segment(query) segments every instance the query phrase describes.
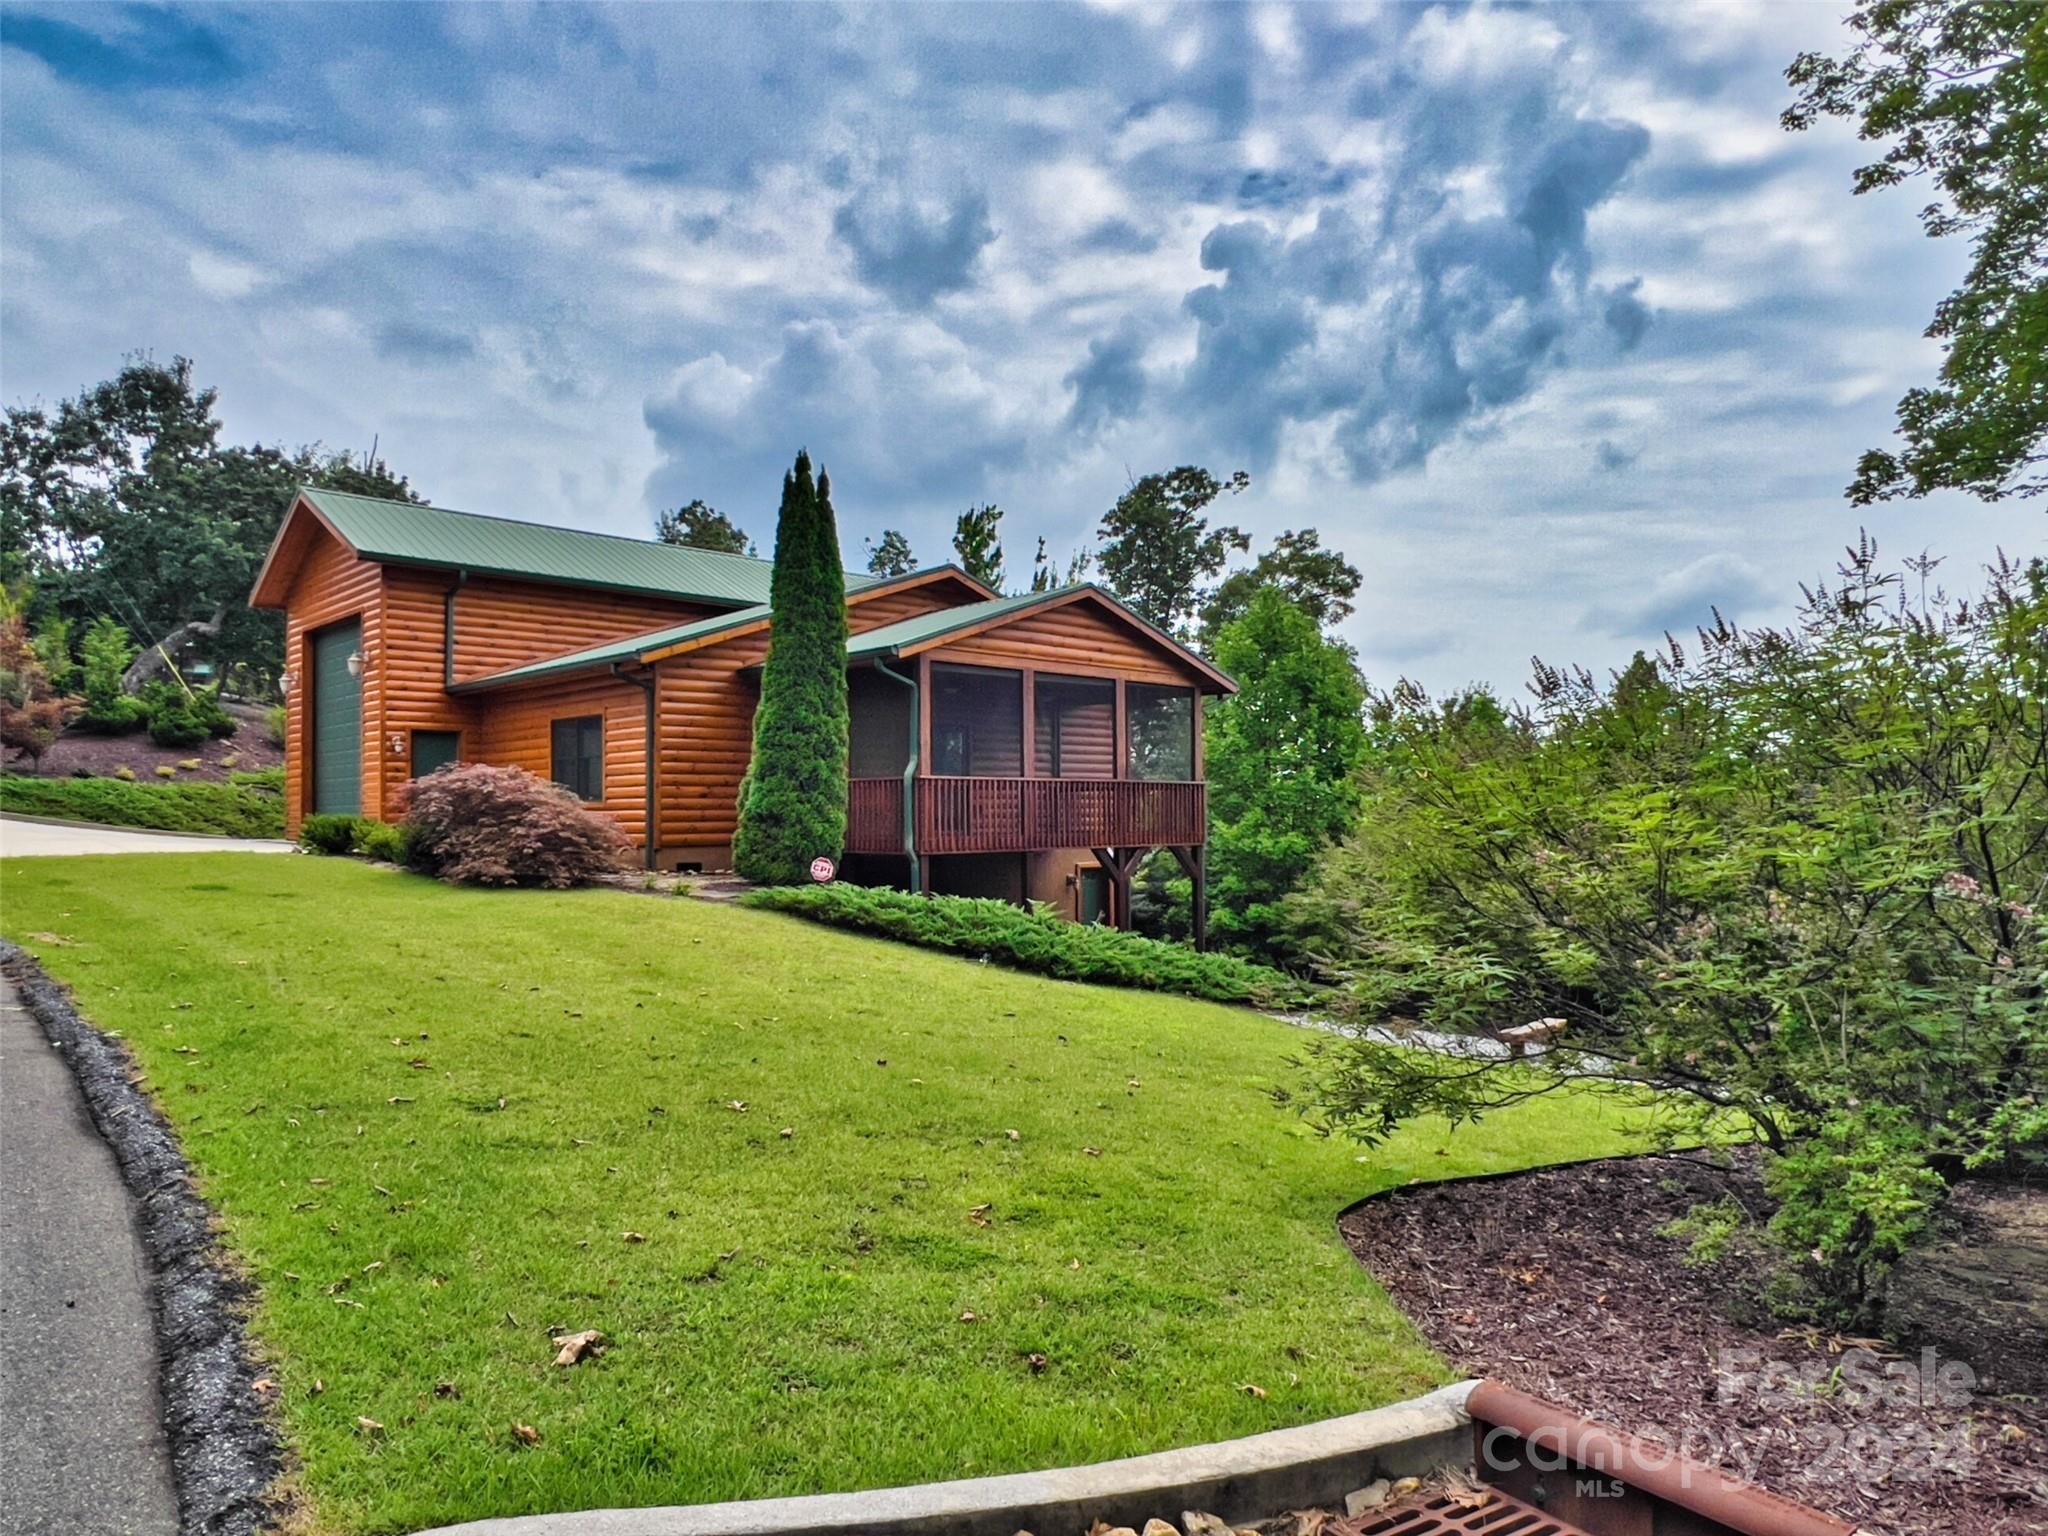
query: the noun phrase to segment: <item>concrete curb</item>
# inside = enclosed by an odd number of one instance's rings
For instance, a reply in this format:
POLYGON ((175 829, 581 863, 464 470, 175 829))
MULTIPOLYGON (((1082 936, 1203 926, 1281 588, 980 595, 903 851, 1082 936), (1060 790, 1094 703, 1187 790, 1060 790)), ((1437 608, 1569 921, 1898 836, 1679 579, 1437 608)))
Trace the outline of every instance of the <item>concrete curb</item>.
POLYGON ((1183 1510, 1200 1509, 1240 1523, 1298 1507, 1341 1505, 1345 1494, 1381 1477, 1425 1476, 1444 1465, 1470 1462, 1472 1425, 1464 1404, 1478 1382, 1464 1381, 1407 1402, 1238 1440, 1073 1468, 860 1492, 703 1505, 602 1510, 491 1519, 435 1529, 420 1536, 1010 1536, 1023 1529, 1047 1536, 1080 1534, 1096 1519, 1139 1527, 1151 1516, 1177 1520, 1183 1510))

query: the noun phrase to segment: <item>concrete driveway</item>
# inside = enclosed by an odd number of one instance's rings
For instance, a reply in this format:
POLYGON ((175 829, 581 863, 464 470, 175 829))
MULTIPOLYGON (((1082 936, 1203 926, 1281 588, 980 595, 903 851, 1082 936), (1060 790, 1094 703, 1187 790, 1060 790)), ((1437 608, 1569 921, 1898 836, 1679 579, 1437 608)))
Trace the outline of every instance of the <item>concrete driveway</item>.
POLYGON ((196 853, 226 851, 262 853, 290 853, 295 845, 283 840, 225 838, 24 818, 0 815, 0 856, 53 856, 140 853, 196 853))

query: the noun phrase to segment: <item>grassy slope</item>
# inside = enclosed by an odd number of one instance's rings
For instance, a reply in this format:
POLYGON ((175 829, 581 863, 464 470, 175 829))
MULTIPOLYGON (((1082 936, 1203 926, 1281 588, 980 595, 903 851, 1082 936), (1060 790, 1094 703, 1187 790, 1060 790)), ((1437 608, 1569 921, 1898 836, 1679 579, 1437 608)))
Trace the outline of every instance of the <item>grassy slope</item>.
POLYGON ((512 1512, 822 1491, 1073 1463, 1254 1432, 1404 1397, 1445 1379, 1445 1369, 1340 1246, 1332 1220, 1345 1203, 1394 1183, 1612 1152, 1625 1140, 1603 1101, 1549 1101, 1460 1134, 1408 1133, 1372 1155, 1312 1138, 1264 1097, 1299 1038, 1281 1024, 1219 1006, 1044 980, 732 908, 619 893, 479 893, 337 860, 180 856, 6 861, 3 927, 76 988, 92 1016, 129 1037, 264 1294, 257 1320, 321 1526, 376 1532, 512 1512), (610 1352, 572 1371, 551 1368, 548 1327, 604 1329, 610 1352), (515 1422, 540 1430, 538 1447, 515 1446, 515 1422))

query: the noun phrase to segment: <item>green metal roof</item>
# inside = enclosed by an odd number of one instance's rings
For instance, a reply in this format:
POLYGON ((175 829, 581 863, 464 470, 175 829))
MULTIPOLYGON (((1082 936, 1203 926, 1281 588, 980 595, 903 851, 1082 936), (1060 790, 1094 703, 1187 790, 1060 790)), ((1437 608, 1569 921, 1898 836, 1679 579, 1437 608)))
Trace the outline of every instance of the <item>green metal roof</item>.
MULTIPOLYGON (((946 608, 850 636, 846 647, 849 663, 889 656, 922 647, 952 634, 1081 594, 1092 596, 1125 617, 1227 692, 1235 692, 1236 684, 1225 674, 1142 619, 1096 585, 1083 583, 1042 592, 1020 594, 946 608)), ((566 673, 625 663, 688 641, 711 638, 773 617, 766 603, 609 642, 460 682, 451 690, 458 693, 500 688, 566 673)), ((893 579, 869 579, 868 585, 893 585, 893 579)), ((916 572, 909 579, 921 579, 932 572, 916 572)))
POLYGON ((852 636, 848 646, 849 661, 893 655, 924 647, 955 632, 972 628, 1041 606, 1085 595, 1116 612, 1163 647, 1212 680, 1221 691, 1235 693, 1237 684, 1225 673, 1140 616, 1106 590, 1092 583, 1076 583, 1047 591, 1021 594, 940 610, 852 636))
MULTIPOLYGON (((772 561, 639 539, 306 487, 300 492, 358 553, 370 559, 677 597, 737 606, 761 605, 769 599, 772 561)), ((871 575, 848 572, 847 588, 857 590, 876 581, 871 575)))
POLYGON ((1085 588, 1077 585, 1046 592, 1026 593, 938 610, 849 637, 848 657, 854 660, 895 653, 906 647, 920 645, 947 634, 987 622, 1085 588))
POLYGON ((460 692, 505 686, 563 673, 635 661, 641 654, 748 625, 770 617, 769 605, 763 603, 719 615, 594 646, 458 683, 451 691, 460 692))

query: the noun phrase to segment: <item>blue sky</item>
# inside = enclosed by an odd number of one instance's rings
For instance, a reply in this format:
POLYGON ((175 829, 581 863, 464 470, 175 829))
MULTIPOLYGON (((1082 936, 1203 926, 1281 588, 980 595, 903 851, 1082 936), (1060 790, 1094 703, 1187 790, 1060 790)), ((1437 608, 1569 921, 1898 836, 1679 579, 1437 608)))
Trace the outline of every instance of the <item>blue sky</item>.
POLYGON ((1782 70, 1800 48, 1843 43, 1832 5, 1570 6, 366 6, 166 7, 0 7, 0 394, 51 402, 111 373, 132 350, 193 356, 235 438, 362 448, 372 440, 438 504, 641 533, 655 508, 701 495, 768 541, 781 470, 802 443, 831 468, 849 556, 887 525, 937 560, 960 508, 988 499, 1005 506, 1013 573, 1042 533, 1064 559, 1133 476, 1189 461, 1254 477, 1225 512, 1259 539, 1312 524, 1366 573, 1349 638, 1373 677, 1520 687, 1529 654, 1609 666, 1715 603, 1743 619, 1777 619, 1866 522, 1895 555, 1935 548, 1958 586, 1990 551, 2040 545, 2040 512, 1955 498, 1856 512, 1840 496, 1860 450, 1886 440, 1895 398, 1938 360, 1919 333, 1965 256, 1918 234, 1916 192, 1852 199, 1850 131, 1781 132, 1782 70))

